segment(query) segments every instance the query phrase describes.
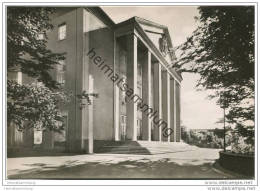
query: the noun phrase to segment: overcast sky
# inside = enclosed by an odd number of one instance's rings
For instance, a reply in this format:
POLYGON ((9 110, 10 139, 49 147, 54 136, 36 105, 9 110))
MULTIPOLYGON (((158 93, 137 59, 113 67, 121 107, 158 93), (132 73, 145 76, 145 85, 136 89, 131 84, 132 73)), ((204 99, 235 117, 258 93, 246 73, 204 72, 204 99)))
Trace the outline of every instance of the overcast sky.
MULTIPOLYGON (((110 17, 115 23, 121 22, 135 16, 141 17, 152 21, 160 24, 168 26, 172 41, 174 46, 177 46, 184 42, 196 27, 194 17, 199 15, 197 8, 192 6, 170 6, 166 7, 160 6, 150 6, 144 7, 138 6, 140 7, 101 7, 110 17)), ((220 128, 224 125, 220 124, 215 124, 217 120, 223 117, 223 111, 215 104, 215 100, 211 100, 207 99, 207 92, 203 91, 198 92, 195 87, 196 81, 199 77, 198 75, 190 74, 183 74, 182 90, 181 95, 181 117, 183 125, 184 125, 191 129, 220 128)))

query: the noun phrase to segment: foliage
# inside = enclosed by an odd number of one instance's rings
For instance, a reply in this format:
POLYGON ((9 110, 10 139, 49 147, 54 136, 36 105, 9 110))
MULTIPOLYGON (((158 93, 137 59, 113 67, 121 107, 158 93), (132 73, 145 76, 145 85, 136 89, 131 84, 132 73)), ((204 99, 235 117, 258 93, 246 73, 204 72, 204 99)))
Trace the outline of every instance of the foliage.
POLYGON ((19 68, 21 72, 42 82, 49 88, 58 88, 59 86, 57 82, 51 78, 49 71, 64 58, 64 53, 53 53, 51 50, 47 49, 46 42, 47 44, 47 32, 51 30, 54 27, 50 23, 49 15, 54 12, 55 9, 50 7, 8 7, 7 12, 7 64, 8 70, 15 68, 19 68), (40 38, 40 35, 43 35, 43 38, 40 38))
POLYGON ((231 151, 232 152, 240 154, 254 154, 254 150, 255 148, 253 143, 255 142, 248 142, 247 138, 243 137, 244 136, 239 135, 239 133, 234 131, 232 136, 231 151))
MULTIPOLYGON (((220 129, 216 128, 213 130, 214 135, 215 135, 220 138, 224 138, 224 129, 220 129)), ((231 127, 227 126, 226 129, 226 134, 231 131, 231 127)))
POLYGON ((253 145, 254 146, 255 139, 253 138, 255 137, 254 134, 254 126, 248 126, 246 129, 243 125, 239 124, 238 124, 235 129, 234 132, 237 135, 243 137, 244 142, 247 144, 253 145))
POLYGON ((28 128, 47 129, 60 131, 63 127, 63 123, 59 123, 63 120, 58 106, 68 102, 69 95, 59 91, 52 91, 41 83, 35 83, 23 85, 18 84, 14 81, 10 80, 7 84, 8 91, 7 111, 7 115, 8 123, 12 122, 21 130, 28 128))
MULTIPOLYGON (((192 130, 191 128, 191 130, 183 132, 182 137, 182 138, 186 143, 195 145, 200 147, 213 148, 223 148, 224 143, 223 138, 223 130, 219 129, 211 130, 206 130, 202 131, 192 130)), ((228 130, 226 133, 226 144, 227 146, 231 144, 231 137, 228 130)))
POLYGON ((61 85, 52 78, 51 71, 59 62, 61 60, 65 59, 64 53, 54 53, 47 48, 47 33, 52 30, 53 27, 50 23, 49 15, 53 13, 55 9, 50 7, 15 7, 9 6, 7 9, 7 67, 8 71, 19 71, 36 80, 36 83, 21 85, 9 79, 7 82, 7 112, 8 124, 13 123, 21 130, 28 128, 39 128, 57 130, 62 128, 62 120, 59 109, 59 105, 69 100, 68 94, 65 93, 61 85), (42 34, 44 38, 40 38, 42 34))
MULTIPOLYGON (((197 73, 201 76, 197 83, 197 87, 214 90, 214 94, 210 96, 211 98, 215 97, 219 98, 221 94, 224 94, 224 103, 228 108, 226 117, 229 122, 242 125, 249 121, 254 122, 254 41, 254 6, 209 6, 202 6, 198 8, 200 15, 197 19, 199 21, 199 25, 197 28, 184 44, 183 44, 177 48, 181 53, 176 65, 180 72, 190 72, 197 73)), ((223 105, 223 100, 219 99, 218 104, 223 105)))

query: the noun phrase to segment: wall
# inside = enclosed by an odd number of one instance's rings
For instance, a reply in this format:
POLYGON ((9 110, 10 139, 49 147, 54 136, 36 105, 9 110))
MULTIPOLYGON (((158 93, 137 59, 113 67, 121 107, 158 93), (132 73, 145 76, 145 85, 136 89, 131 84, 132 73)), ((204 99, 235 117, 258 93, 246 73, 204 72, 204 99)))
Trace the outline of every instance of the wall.
MULTIPOLYGON (((82 110, 80 110, 80 103, 76 95, 81 94, 83 88, 82 85, 82 76, 83 50, 83 8, 58 8, 57 14, 52 17, 52 23, 55 29, 48 34, 48 47, 54 52, 61 53, 66 52, 66 57, 65 64, 66 62, 65 83, 65 90, 72 93, 73 97, 72 97, 70 102, 67 106, 62 109, 68 110, 68 121, 67 144, 67 150, 74 151, 82 149, 82 115, 82 110), (62 40, 58 40, 58 26, 63 23, 66 23, 67 29, 66 35, 66 39, 62 40)), ((48 138, 43 140, 49 141, 53 141, 53 137, 52 133, 48 133, 48 138)), ((55 71, 53 74, 55 78, 55 71)))
MULTIPOLYGON (((109 78, 113 76, 108 76, 110 72, 104 73, 106 69, 101 70, 98 66, 94 64, 93 59, 89 59, 89 63, 90 73, 94 78, 94 93, 98 93, 98 98, 94 98, 93 112, 94 118, 94 140, 110 140, 114 139, 113 108, 113 81, 109 78)), ((102 28, 86 33, 85 34, 86 39, 89 39, 89 50, 86 49, 85 55, 93 48, 94 48, 96 55, 101 57, 102 61, 113 70, 114 56, 114 34, 112 30, 108 28, 102 28)))
POLYGON ((85 9, 81 8, 59 8, 57 13, 52 20, 55 27, 53 31, 49 35, 48 46, 56 52, 66 52, 66 75, 65 89, 71 92, 74 96, 68 106, 63 109, 68 110, 68 128, 67 139, 69 144, 67 146, 69 151, 86 151, 88 143, 88 130, 89 122, 88 118, 89 114, 89 108, 85 99, 81 102, 87 105, 80 109, 81 101, 76 97, 84 91, 88 93, 89 87, 89 83, 88 79, 91 74, 94 78, 94 92, 99 94, 99 98, 94 98, 93 109, 94 120, 93 124, 94 128, 94 140, 109 140, 113 139, 113 84, 103 72, 93 64, 91 59, 87 55, 87 54, 91 48, 95 48, 96 53, 106 60, 106 64, 113 68, 113 59, 114 55, 113 48, 113 31, 109 29, 96 17, 85 9), (58 38, 58 25, 66 22, 67 28, 67 35, 65 40, 59 41, 58 38))

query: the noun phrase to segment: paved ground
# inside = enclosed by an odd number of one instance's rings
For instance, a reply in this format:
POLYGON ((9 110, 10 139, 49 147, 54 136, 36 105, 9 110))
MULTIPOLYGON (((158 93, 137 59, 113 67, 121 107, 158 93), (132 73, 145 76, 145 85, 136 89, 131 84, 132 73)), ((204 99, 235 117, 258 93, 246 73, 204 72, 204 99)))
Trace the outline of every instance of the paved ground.
POLYGON ((104 154, 61 156, 51 156, 29 157, 8 158, 7 163, 7 170, 8 178, 13 179, 64 179, 62 178, 71 179, 108 178, 106 179, 121 178, 156 178, 179 179, 209 179, 236 178, 232 175, 228 175, 214 169, 212 165, 219 156, 218 154, 219 150, 217 149, 210 149, 200 148, 183 144, 178 144, 180 145, 170 149, 167 145, 151 149, 152 150, 151 155, 115 154, 110 153, 104 154))

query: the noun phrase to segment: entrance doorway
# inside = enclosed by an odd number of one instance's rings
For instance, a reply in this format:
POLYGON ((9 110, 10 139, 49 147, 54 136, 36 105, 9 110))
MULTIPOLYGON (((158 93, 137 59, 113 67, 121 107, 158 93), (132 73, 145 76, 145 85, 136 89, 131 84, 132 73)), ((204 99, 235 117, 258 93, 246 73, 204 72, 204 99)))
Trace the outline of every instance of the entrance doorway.
POLYGON ((142 119, 137 119, 137 140, 142 140, 142 119))
POLYGON ((120 135, 121 142, 122 141, 126 140, 126 126, 127 116, 125 115, 121 115, 120 120, 120 133, 121 137, 120 135))

